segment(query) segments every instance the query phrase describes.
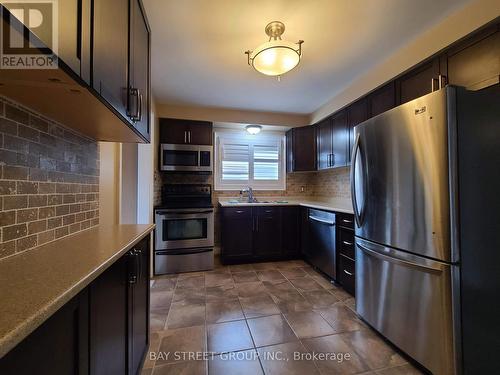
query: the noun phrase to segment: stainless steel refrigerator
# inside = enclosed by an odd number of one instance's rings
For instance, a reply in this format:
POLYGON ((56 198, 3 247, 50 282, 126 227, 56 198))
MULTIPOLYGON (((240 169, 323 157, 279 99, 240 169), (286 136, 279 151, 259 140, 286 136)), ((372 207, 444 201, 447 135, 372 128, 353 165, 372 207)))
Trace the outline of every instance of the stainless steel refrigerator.
POLYGON ((352 152, 351 185, 356 224, 356 310, 364 320, 402 350, 434 374, 483 373, 498 367, 498 355, 495 351, 500 349, 498 322, 499 307, 500 221, 498 217, 500 186, 500 91, 498 86, 475 93, 454 87, 447 87, 402 105, 375 117, 355 127, 355 142, 352 152))

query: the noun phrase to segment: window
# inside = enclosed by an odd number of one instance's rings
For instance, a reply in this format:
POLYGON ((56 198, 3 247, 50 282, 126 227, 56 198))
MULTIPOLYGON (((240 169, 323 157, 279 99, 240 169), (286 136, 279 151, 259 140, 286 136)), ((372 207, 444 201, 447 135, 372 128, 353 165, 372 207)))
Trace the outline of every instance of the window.
POLYGON ((215 136, 215 190, 239 190, 248 186, 261 190, 286 190, 284 150, 285 134, 278 132, 264 132, 257 135, 250 135, 245 132, 226 129, 216 129, 215 136))

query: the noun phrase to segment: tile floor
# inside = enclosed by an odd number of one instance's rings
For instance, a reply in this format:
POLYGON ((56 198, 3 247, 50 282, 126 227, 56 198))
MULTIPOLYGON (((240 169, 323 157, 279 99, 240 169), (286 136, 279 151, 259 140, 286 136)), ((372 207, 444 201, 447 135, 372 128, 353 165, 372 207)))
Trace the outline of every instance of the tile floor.
POLYGON ((354 311, 354 299, 342 289, 333 285, 303 261, 291 261, 227 266, 217 265, 214 271, 163 276, 153 279, 151 290, 151 345, 142 374, 147 375, 181 374, 186 375, 216 375, 237 374, 241 375, 346 374, 408 375, 422 374, 397 353, 358 318, 354 311), (210 353, 205 359, 202 353, 210 353))

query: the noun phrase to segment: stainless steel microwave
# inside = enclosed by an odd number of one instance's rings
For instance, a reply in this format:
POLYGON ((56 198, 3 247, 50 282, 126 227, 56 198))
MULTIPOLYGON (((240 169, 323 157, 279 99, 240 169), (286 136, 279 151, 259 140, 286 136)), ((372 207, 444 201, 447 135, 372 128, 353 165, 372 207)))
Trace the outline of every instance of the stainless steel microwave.
POLYGON ((160 149, 160 169, 163 171, 199 172, 213 172, 213 146, 201 145, 190 145, 168 144, 161 144, 160 149))

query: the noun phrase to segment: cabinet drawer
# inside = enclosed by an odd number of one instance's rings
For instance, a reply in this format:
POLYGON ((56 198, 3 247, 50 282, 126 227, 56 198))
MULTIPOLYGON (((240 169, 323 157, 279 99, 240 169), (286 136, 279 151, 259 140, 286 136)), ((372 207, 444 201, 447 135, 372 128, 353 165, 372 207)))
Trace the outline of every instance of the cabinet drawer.
POLYGON ((260 216, 278 216, 280 213, 280 207, 265 206, 261 206, 254 209, 254 213, 260 216))
POLYGON ((340 253, 354 260, 355 259, 354 242, 354 232, 350 230, 342 229, 342 227, 339 231, 339 249, 340 253))
POLYGON ((339 257, 339 275, 338 279, 345 290, 353 296, 355 292, 355 262, 352 260, 341 254, 339 257))
POLYGON ((225 218, 251 218, 252 214, 252 208, 250 207, 239 207, 231 208, 233 207, 229 208, 223 208, 222 211, 222 216, 225 218))
POLYGON ((337 216, 337 224, 340 226, 346 227, 347 228, 354 229, 354 215, 350 214, 342 213, 338 213, 337 216))

